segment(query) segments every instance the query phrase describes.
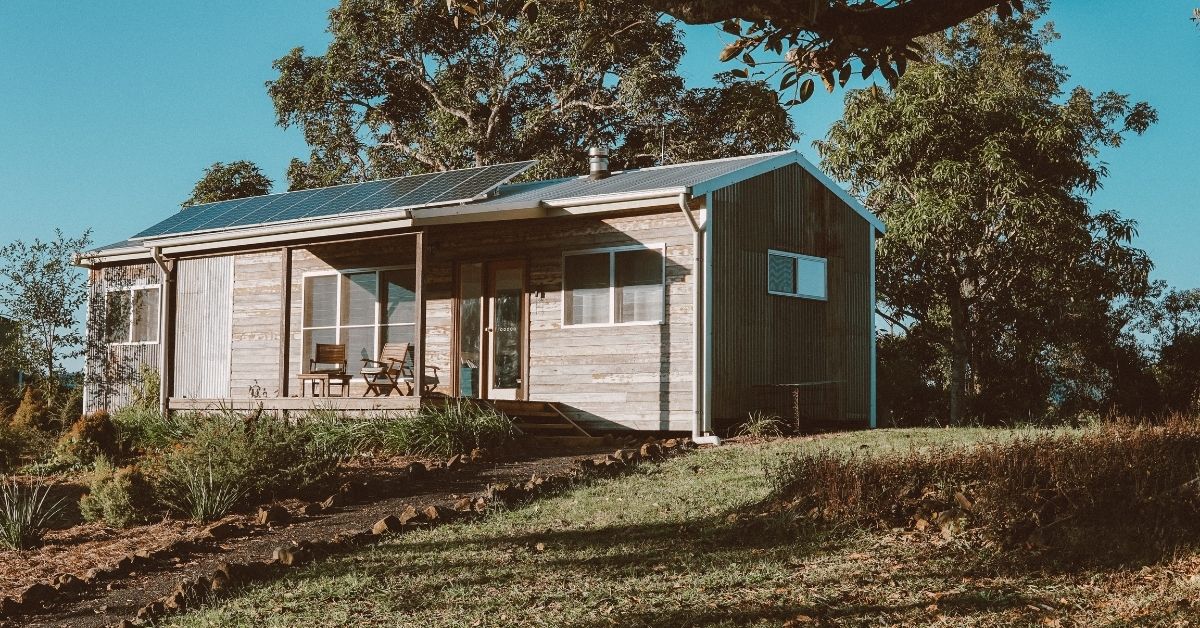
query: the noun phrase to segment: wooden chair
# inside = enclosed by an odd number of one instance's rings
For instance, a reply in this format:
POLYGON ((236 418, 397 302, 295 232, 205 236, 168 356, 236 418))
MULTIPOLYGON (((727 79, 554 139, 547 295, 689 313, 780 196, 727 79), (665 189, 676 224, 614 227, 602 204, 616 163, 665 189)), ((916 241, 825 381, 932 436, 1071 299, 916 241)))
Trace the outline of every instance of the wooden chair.
POLYGON ((308 370, 297 377, 301 383, 301 391, 303 395, 306 382, 312 389, 312 396, 329 396, 331 384, 336 384, 340 386, 340 396, 349 396, 349 385, 353 375, 346 372, 347 364, 346 345, 338 344, 324 344, 318 343, 315 347, 314 357, 310 358, 308 370), (318 383, 320 387, 320 395, 316 394, 318 383))
MULTIPOLYGON (((372 392, 377 396, 390 394, 393 389, 398 391, 401 383, 407 388, 405 395, 412 395, 416 379, 413 374, 414 366, 414 357, 411 343, 386 343, 381 351, 379 360, 363 359, 364 366, 362 372, 368 387, 367 392, 372 392)), ((426 373, 422 379, 420 391, 422 395, 430 394, 440 382, 438 375, 438 367, 426 365, 424 369, 426 373)))

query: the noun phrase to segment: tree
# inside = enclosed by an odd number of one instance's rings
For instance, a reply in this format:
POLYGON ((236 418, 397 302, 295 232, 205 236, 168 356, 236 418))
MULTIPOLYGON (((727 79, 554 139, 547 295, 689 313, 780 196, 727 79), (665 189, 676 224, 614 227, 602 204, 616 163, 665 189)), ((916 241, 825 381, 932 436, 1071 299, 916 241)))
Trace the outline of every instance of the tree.
MULTIPOLYGON (((849 92, 844 118, 832 126, 827 140, 817 143, 826 169, 841 179, 888 223, 889 233, 879 242, 877 278, 884 314, 936 343, 941 356, 951 422, 962 422, 973 399, 990 401, 974 408, 998 411, 1024 401, 1023 411, 1036 415, 1067 393, 1059 385, 1094 365, 1091 346, 1115 342, 1120 325, 1112 323, 1116 305, 1145 294, 1150 263, 1144 252, 1129 245, 1136 226, 1113 211, 1092 212, 1087 196, 1101 185, 1107 167, 1098 157, 1101 148, 1119 146, 1127 133, 1143 133, 1157 118, 1153 108, 1113 92, 1095 94, 1079 86, 1064 94, 1065 70, 1055 64, 1043 47, 1056 36, 1051 27, 1034 28, 1047 6, 1041 1, 1012 21, 985 14, 921 43, 932 53, 929 62, 913 65, 890 94, 876 87, 849 92)), ((1080 390, 1094 397, 1094 385, 1080 390)))
POLYGON ((204 170, 204 174, 194 187, 191 196, 181 204, 185 208, 194 205, 268 194, 273 184, 271 180, 263 174, 257 165, 250 161, 240 160, 228 163, 216 162, 204 170))
POLYGON ((1164 408, 1170 412, 1191 413, 1200 412, 1200 289, 1172 290, 1160 282, 1154 286, 1155 297, 1141 302, 1142 309, 1137 329, 1150 337, 1150 351, 1154 358, 1154 370, 1162 391, 1164 408))
POLYGON ((23 370, 45 376, 46 386, 53 386, 61 361, 82 355, 84 340, 77 316, 87 297, 86 278, 81 270, 73 266, 74 257, 91 243, 89 231, 76 238, 66 238, 60 230, 56 230, 54 240, 46 242, 36 239, 31 243, 16 241, 0 249, 0 311, 17 325, 16 341, 0 349, 5 351, 1 361, 23 370))
MULTIPOLYGON (((449 11, 442 0, 343 0, 329 15, 333 40, 324 54, 313 56, 298 47, 274 63, 280 75, 267 85, 282 127, 299 126, 313 150, 307 161, 295 160, 289 169, 290 189, 404 174, 451 169, 525 159, 541 160, 531 176, 561 176, 586 171, 587 148, 600 143, 614 148, 613 167, 655 160, 662 155, 692 154, 686 146, 702 112, 686 106, 704 92, 687 90, 676 70, 683 52, 680 31, 656 12, 632 0, 579 4, 546 3, 532 20, 522 10, 523 3, 503 1, 471 2, 449 11)), ((733 86, 726 82, 715 90, 736 90, 742 102, 758 107, 742 115, 762 119, 753 133, 735 133, 737 142, 703 147, 716 158, 747 150, 774 150, 789 147, 797 138, 792 123, 773 98, 754 98, 752 93, 773 94, 762 82, 733 86)), ((722 137, 720 128, 704 130, 722 137)))

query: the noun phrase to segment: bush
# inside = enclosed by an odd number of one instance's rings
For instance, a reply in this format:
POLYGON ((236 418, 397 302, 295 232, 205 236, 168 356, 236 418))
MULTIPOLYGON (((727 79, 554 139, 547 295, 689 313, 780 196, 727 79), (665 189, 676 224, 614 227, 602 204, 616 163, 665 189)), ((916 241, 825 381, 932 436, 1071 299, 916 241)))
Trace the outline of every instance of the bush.
POLYGON ((24 439, 21 431, 8 425, 0 424, 0 473, 6 473, 19 466, 24 449, 24 439))
POLYGON ((15 480, 9 480, 0 485, 0 545, 15 550, 27 549, 37 546, 41 541, 53 520, 62 512, 63 500, 49 501, 50 486, 46 484, 36 484, 27 488, 23 487, 15 480))
POLYGON ((11 424, 15 427, 26 429, 34 429, 42 431, 50 431, 53 426, 54 415, 47 401, 45 392, 39 387, 28 385, 25 389, 20 403, 11 420, 11 424))
POLYGON ((118 446, 121 451, 129 453, 162 449, 185 440, 196 431, 197 426, 209 420, 202 415, 192 414, 174 414, 166 417, 156 409, 132 405, 120 408, 112 417, 118 446))
POLYGON ((113 457, 117 452, 117 439, 115 427, 107 411, 99 410, 80 416, 59 440, 55 452, 58 459, 71 465, 88 465, 101 456, 113 457))
POLYGON ((54 422, 57 428, 71 425, 83 415, 83 402, 82 387, 78 386, 70 389, 59 388, 50 404, 54 409, 54 422))
POLYGON ((468 401, 455 400, 439 406, 423 406, 411 417, 389 423, 380 438, 382 448, 399 453, 436 456, 449 456, 470 451, 474 448, 493 448, 502 446, 515 438, 517 432, 511 419, 491 408, 468 401))
POLYGON ((1119 562, 1130 559, 1153 558, 1200 537, 1200 423, 1177 418, 1160 425, 1105 424, 1076 434, 1045 435, 962 447, 864 457, 824 452, 795 456, 771 471, 775 504, 827 523, 869 526, 932 528, 949 537, 967 531, 966 539, 977 538, 994 547, 1043 547, 1057 558, 1071 562, 1119 562))
POLYGON ((242 500, 270 500, 295 494, 310 486, 335 477, 341 456, 314 437, 310 429, 265 416, 247 422, 233 415, 194 415, 184 426, 185 435, 176 443, 160 451, 150 459, 148 470, 163 503, 194 518, 198 511, 208 516, 216 509, 205 504, 223 504, 232 498, 234 505, 242 500))
POLYGON ((89 484, 89 493, 83 496, 80 502, 80 512, 87 521, 97 521, 102 520, 114 527, 125 527, 145 520, 153 505, 152 488, 137 466, 116 467, 106 458, 97 458, 89 484))

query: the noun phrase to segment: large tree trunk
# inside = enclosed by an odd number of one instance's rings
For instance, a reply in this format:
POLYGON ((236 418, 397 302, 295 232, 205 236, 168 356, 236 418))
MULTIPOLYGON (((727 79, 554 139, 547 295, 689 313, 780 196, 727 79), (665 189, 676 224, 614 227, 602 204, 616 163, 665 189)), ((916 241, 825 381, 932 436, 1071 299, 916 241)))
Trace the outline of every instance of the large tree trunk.
POLYGON ((959 426, 963 424, 968 391, 968 372, 971 354, 971 345, 968 328, 969 318, 966 305, 959 296, 955 295, 950 299, 951 341, 949 350, 950 368, 948 385, 950 398, 949 421, 951 425, 959 426))

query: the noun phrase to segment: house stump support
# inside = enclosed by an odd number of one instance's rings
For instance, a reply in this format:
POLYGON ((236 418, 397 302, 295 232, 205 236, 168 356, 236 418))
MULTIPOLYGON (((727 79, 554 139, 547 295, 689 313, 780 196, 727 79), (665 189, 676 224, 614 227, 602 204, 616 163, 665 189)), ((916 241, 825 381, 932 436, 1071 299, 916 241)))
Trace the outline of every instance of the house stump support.
POLYGON ((290 246, 285 246, 280 249, 281 259, 281 288, 279 346, 279 366, 278 397, 285 398, 289 396, 289 385, 290 313, 292 274, 292 250, 290 246))
POLYGON ((424 281, 425 241, 423 231, 416 231, 414 235, 415 259, 414 270, 416 315, 414 319, 414 342, 416 349, 414 353, 413 377, 415 388, 415 396, 419 399, 422 395, 424 380, 425 352, 425 330, 426 308, 424 296, 424 281))

